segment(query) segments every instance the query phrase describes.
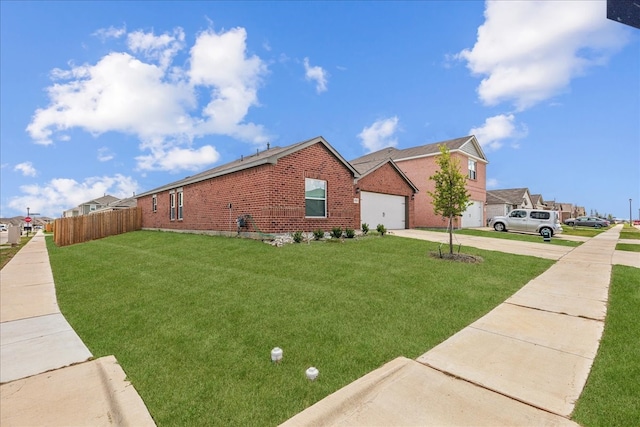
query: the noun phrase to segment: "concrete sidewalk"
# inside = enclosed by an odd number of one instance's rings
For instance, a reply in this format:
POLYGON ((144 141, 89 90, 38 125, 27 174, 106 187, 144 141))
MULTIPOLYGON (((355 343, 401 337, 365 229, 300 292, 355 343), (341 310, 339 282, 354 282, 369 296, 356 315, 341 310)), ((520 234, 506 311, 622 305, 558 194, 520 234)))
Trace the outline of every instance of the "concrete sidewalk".
POLYGON ((38 232, 14 257, 0 272, 0 384, 0 426, 17 426, 122 425, 151 426, 155 425, 145 405, 134 388, 126 379, 126 375, 113 356, 92 360, 93 356, 68 323, 58 308, 53 277, 49 262, 44 233, 38 232))
MULTIPOLYGON (((555 265, 531 281, 502 304, 458 333, 414 360, 400 357, 348 385, 285 422, 284 426, 315 425, 429 425, 446 426, 469 425, 575 425, 569 418, 588 377, 604 327, 612 262, 621 226, 615 227, 574 248, 563 248, 566 252, 555 265)), ((402 234, 419 239, 421 231, 404 230, 402 234)), ((533 246, 531 255, 539 254, 539 248, 533 246)), ((474 246, 469 239, 464 245, 474 246)), ((524 253, 524 245, 516 245, 524 253)))

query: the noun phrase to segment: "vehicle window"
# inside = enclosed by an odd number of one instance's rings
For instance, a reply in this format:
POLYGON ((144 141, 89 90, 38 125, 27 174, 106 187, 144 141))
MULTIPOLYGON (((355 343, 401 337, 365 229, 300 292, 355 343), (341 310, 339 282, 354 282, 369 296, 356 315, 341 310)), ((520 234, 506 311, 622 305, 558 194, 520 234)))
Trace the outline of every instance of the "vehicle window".
POLYGON ((546 212, 534 211, 530 213, 530 217, 534 219, 548 220, 550 217, 550 212, 546 212))
POLYGON ((519 210, 515 210, 511 212, 509 216, 513 218, 526 218, 526 211, 519 210))

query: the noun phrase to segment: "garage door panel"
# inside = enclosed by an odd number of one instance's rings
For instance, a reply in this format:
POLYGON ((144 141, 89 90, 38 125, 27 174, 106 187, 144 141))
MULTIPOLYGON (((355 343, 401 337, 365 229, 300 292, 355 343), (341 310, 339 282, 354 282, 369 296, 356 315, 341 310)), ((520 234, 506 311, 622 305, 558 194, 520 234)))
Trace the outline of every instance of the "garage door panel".
POLYGON ((388 230, 397 229, 405 229, 406 221, 406 198, 403 196, 391 195, 379 193, 367 192, 361 192, 361 222, 369 224, 370 228, 374 228, 379 224, 383 224, 388 230))
POLYGON ((475 227, 480 227, 484 226, 483 221, 483 212, 484 206, 483 202, 477 201, 473 201, 471 205, 469 205, 465 211, 462 216, 462 228, 475 227))

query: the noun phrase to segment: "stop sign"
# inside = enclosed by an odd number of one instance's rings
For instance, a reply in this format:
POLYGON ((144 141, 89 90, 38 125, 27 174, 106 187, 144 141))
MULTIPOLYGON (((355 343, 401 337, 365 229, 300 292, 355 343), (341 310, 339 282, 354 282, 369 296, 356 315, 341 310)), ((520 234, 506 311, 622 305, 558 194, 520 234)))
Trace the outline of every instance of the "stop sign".
POLYGON ((24 218, 24 220, 26 223, 30 223, 32 220, 32 218, 27 216, 27 217, 24 218))

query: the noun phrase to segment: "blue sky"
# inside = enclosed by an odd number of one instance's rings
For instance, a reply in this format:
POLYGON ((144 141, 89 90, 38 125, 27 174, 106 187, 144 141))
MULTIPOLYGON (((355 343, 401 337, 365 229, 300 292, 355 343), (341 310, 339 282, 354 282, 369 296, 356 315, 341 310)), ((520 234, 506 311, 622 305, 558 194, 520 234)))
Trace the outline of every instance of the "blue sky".
POLYGON ((26 210, 57 218, 64 210, 105 194, 127 197, 266 148, 266 144, 284 146, 321 135, 348 160, 389 145, 404 148, 475 134, 488 157, 487 188, 494 189, 525 187, 545 198, 628 219, 630 197, 634 218, 639 217, 640 197, 640 31, 606 19, 606 2, 482 2, 478 1, 370 2, 30 2, 2 1, 0 5, 1 104, 0 108, 1 218, 27 214, 26 210))

